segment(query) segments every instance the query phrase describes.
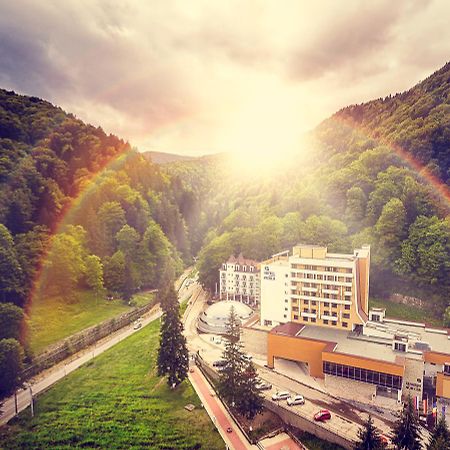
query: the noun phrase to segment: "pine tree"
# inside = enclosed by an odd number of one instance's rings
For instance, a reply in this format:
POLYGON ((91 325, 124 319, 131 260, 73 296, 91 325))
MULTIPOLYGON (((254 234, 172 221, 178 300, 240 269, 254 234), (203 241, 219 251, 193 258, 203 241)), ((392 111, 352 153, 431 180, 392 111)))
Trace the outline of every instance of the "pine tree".
POLYGON ((419 450, 421 449, 418 419, 414 410, 413 401, 409 395, 407 402, 402 411, 401 416, 394 426, 394 437, 393 442, 395 445, 397 450, 419 450))
POLYGON ((248 361, 244 369, 239 388, 239 397, 237 403, 237 411, 251 421, 258 414, 262 412, 263 406, 263 398, 260 391, 256 389, 257 382, 258 384, 257 372, 252 362, 248 361))
POLYGON ((448 429, 444 415, 442 415, 435 428, 433 431, 430 441, 427 447, 428 450, 450 450, 450 433, 448 429))
POLYGON ((238 392, 242 376, 244 361, 242 350, 242 346, 239 341, 240 337, 240 320, 233 307, 232 306, 226 326, 226 337, 225 349, 223 353, 223 359, 226 363, 222 369, 220 375, 219 392, 226 402, 233 406, 235 405, 236 400, 239 396, 238 392))
POLYGON ((371 415, 369 415, 366 423, 364 428, 358 429, 358 435, 359 441, 355 446, 355 450, 379 450, 385 447, 381 439, 380 435, 378 431, 374 425, 371 415))
POLYGON ((262 410, 263 400, 260 392, 256 389, 257 379, 257 373, 253 363, 245 358, 242 349, 242 344, 239 342, 241 322, 232 306, 226 326, 226 343, 223 358, 226 363, 221 371, 220 378, 219 391, 222 397, 242 415, 251 420, 262 410))
POLYGON ((183 334, 183 326, 179 314, 179 307, 177 295, 173 287, 173 283, 171 283, 169 288, 165 292, 164 297, 161 301, 161 305, 163 312, 160 336, 160 345, 157 363, 159 376, 168 376, 167 381, 169 386, 173 388, 179 384, 186 378, 188 373, 189 357, 186 345, 186 340, 183 334))

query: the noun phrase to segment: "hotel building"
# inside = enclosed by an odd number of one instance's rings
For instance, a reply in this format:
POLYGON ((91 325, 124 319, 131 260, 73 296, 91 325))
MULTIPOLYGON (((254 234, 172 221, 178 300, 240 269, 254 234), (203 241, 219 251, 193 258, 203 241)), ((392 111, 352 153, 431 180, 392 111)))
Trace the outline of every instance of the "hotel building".
POLYGON ((241 253, 237 258, 230 256, 227 262, 223 264, 220 270, 220 300, 232 300, 239 301, 254 306, 258 305, 260 300, 260 283, 259 264, 255 261, 244 258, 241 253))
POLYGON ((326 247, 319 246, 299 245, 293 248, 292 255, 287 251, 273 256, 270 260, 261 263, 261 325, 271 326, 287 322, 309 324, 352 330, 358 325, 362 326, 368 319, 368 301, 370 258, 370 247, 366 246, 354 251, 353 255, 328 253, 326 247))
POLYGON ((341 391, 343 396, 359 391, 366 393, 368 401, 379 395, 400 401, 410 394, 423 409, 422 400, 437 398, 438 402, 450 405, 450 330, 431 327, 425 324, 387 318, 384 309, 374 308, 369 311, 368 302, 370 259, 370 246, 364 246, 350 255, 328 253, 326 247, 299 245, 290 252, 280 253, 261 263, 261 305, 260 326, 268 330, 267 341, 267 365, 272 368, 277 366, 277 358, 296 362, 304 366, 311 377, 323 379, 325 383, 346 385, 341 391))

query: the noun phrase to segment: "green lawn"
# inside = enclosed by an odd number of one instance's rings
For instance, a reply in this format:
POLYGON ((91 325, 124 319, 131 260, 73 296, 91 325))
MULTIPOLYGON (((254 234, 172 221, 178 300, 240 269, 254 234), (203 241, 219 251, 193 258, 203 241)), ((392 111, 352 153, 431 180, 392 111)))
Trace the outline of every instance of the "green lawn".
POLYGON ((36 415, 32 420, 28 409, 7 426, 0 428, 0 448, 9 449, 54 448, 60 449, 79 448, 130 449, 148 448, 155 449, 203 449, 207 450, 224 449, 224 444, 204 410, 200 406, 200 402, 189 382, 185 382, 173 392, 167 386, 165 380, 156 376, 155 362, 159 337, 159 320, 154 322, 128 338, 66 377, 37 399, 35 407, 36 415), (193 412, 185 411, 184 406, 190 402, 197 407, 193 412))
MULTIPOLYGON (((29 318, 28 322, 29 334, 28 342, 33 353, 37 355, 50 345, 81 330, 127 311, 132 308, 120 299, 109 301, 103 298, 97 298, 92 291, 79 291, 70 303, 57 296, 43 298, 38 296, 35 297, 29 311, 29 318)), ((134 306, 140 306, 151 301, 153 294, 149 293, 140 293, 133 297, 134 306)))
POLYGON ((437 318, 428 310, 424 310, 416 307, 392 302, 388 300, 376 299, 371 298, 369 301, 369 307, 379 307, 386 308, 386 316, 389 318, 395 318, 412 321, 420 322, 424 322, 438 326, 442 326, 442 321, 437 318))

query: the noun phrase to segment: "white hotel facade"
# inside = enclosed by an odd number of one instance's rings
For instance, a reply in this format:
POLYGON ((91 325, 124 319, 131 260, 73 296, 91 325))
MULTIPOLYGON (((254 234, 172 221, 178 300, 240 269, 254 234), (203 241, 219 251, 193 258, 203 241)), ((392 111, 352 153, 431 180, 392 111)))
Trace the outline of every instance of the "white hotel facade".
POLYGON ((255 261, 244 258, 241 253, 236 259, 232 254, 227 262, 223 264, 220 270, 220 300, 236 300, 254 306, 259 305, 260 299, 260 281, 259 264, 255 261))

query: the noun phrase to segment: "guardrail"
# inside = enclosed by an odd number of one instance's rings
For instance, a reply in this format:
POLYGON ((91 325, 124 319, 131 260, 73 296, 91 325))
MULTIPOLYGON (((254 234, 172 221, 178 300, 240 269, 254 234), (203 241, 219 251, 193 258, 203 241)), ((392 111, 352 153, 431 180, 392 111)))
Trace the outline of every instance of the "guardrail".
POLYGON ((130 324, 142 315, 150 311, 157 303, 156 296, 152 301, 145 305, 122 314, 118 317, 114 317, 98 324, 81 331, 51 346, 43 353, 33 358, 32 363, 25 368, 21 375, 22 381, 25 381, 46 369, 62 361, 72 355, 86 348, 118 330, 130 324))

